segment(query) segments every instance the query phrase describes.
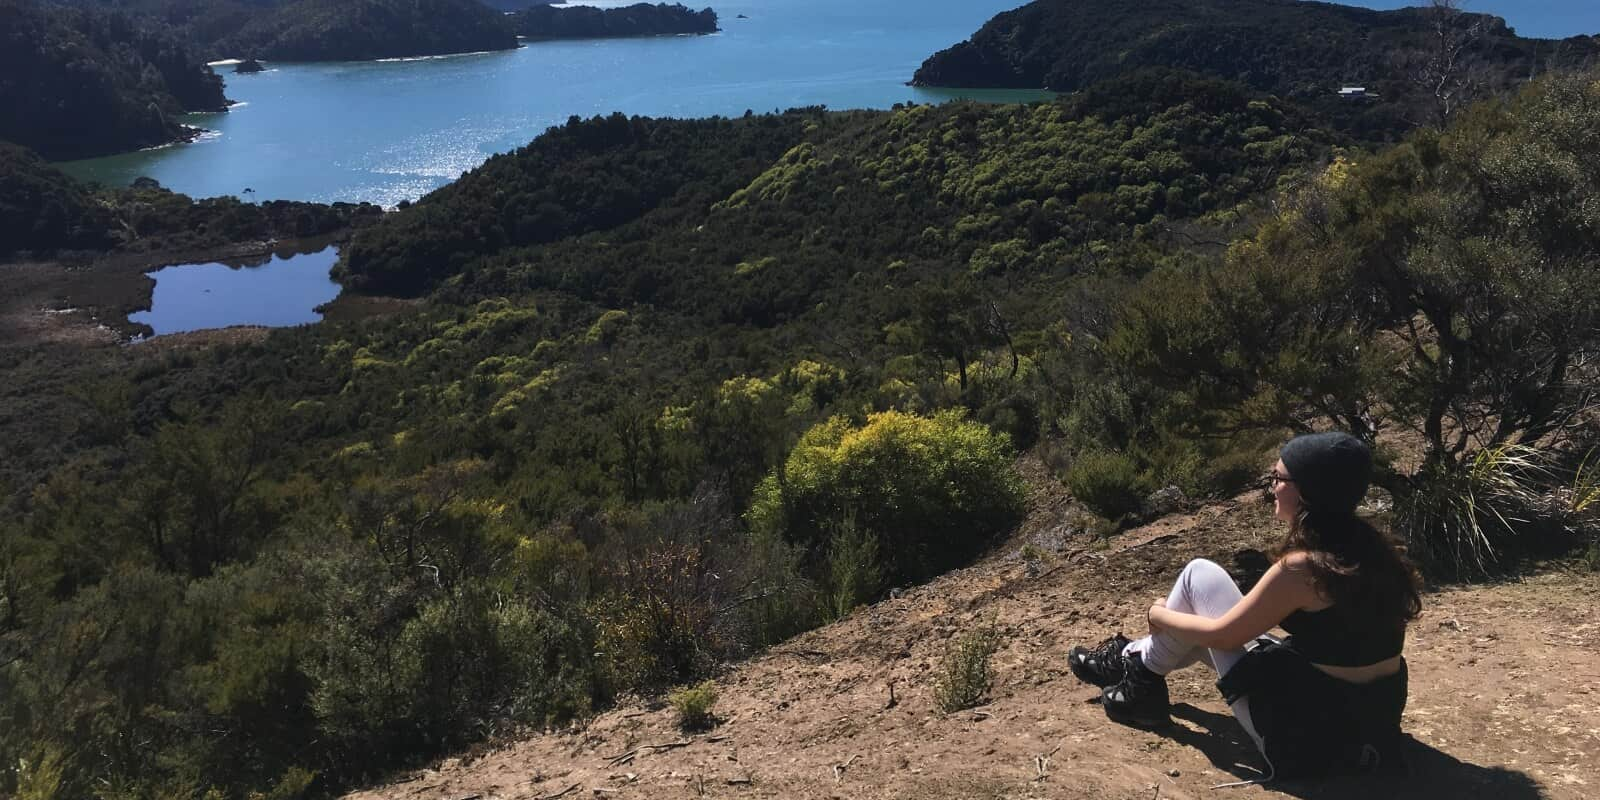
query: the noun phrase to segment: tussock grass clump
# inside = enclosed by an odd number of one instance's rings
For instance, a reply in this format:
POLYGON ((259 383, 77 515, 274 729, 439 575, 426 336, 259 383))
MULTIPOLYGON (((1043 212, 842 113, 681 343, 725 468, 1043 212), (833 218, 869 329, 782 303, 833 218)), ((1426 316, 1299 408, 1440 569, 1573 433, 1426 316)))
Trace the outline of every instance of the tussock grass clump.
POLYGON ((1506 443, 1482 449, 1459 464, 1442 463, 1427 466, 1416 476, 1412 492, 1397 502, 1396 527, 1405 538, 1410 554, 1428 574, 1453 579, 1470 579, 1493 575, 1524 556, 1546 554, 1571 547, 1594 500, 1593 477, 1586 465, 1573 472, 1560 467, 1552 453, 1534 446, 1506 443))
POLYGON ((936 704, 940 710, 949 713, 976 706, 985 700, 992 685, 990 659, 999 646, 1001 638, 997 627, 989 624, 961 635, 952 641, 947 650, 936 674, 934 690, 936 704))
POLYGON ((705 681, 696 685, 683 687, 671 693, 667 699, 677 713, 680 728, 686 731, 706 730, 717 724, 713 711, 719 696, 712 681, 705 681))

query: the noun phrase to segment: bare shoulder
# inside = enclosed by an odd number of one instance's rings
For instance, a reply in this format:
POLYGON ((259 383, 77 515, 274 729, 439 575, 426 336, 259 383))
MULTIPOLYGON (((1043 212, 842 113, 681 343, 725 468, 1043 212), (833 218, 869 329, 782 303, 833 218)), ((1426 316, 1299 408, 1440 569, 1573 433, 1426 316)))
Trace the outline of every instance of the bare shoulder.
POLYGON ((1310 555, 1306 550, 1295 550, 1283 554, 1276 563, 1286 571, 1303 573, 1307 571, 1310 555))
POLYGON ((1311 568, 1311 558, 1309 552, 1302 550, 1296 550, 1283 554, 1274 565, 1272 571, 1299 596, 1304 608, 1313 609, 1328 606, 1328 600, 1321 595, 1311 568))

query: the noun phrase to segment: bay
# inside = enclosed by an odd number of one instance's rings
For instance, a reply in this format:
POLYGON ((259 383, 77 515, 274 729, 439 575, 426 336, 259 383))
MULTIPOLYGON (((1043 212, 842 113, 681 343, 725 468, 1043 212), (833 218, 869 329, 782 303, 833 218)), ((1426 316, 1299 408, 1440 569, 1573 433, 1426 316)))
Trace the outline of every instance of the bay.
POLYGON ((495 153, 514 149, 573 115, 627 114, 682 117, 743 114, 812 105, 834 108, 885 108, 902 101, 937 102, 961 95, 1014 101, 1044 97, 1045 93, 935 90, 904 86, 925 57, 967 37, 993 15, 1021 4, 1015 0, 733 0, 715 3, 723 32, 712 35, 528 43, 514 51, 392 61, 270 65, 267 72, 237 76, 224 67, 228 96, 241 104, 226 113, 193 115, 189 123, 215 131, 197 142, 62 165, 74 176, 110 185, 125 185, 142 175, 193 197, 235 195, 247 200, 367 201, 387 205, 416 198, 448 182, 495 153))
MULTIPOLYGON (((61 165, 79 178, 120 186, 144 175, 191 196, 235 195, 247 200, 371 201, 388 206, 421 196, 498 153, 516 148, 572 115, 625 114, 692 117, 823 104, 831 108, 885 108, 902 101, 935 102, 961 96, 1003 101, 1041 98, 1044 93, 940 90, 904 86, 924 58, 969 36, 993 15, 1021 4, 1020 0, 729 0, 715 3, 724 32, 713 35, 529 43, 514 51, 394 61, 270 65, 268 72, 237 76, 224 67, 228 96, 241 104, 227 113, 191 115, 190 123, 213 131, 194 143, 61 165)), ((1554 38, 1600 31, 1600 3, 1593 0, 1466 0, 1466 9, 1504 16, 1522 35, 1554 38)), ((1359 0, 1358 5, 1386 9, 1408 4, 1403 0, 1359 0)), ((598 6, 628 5, 633 0, 598 0, 598 6)))

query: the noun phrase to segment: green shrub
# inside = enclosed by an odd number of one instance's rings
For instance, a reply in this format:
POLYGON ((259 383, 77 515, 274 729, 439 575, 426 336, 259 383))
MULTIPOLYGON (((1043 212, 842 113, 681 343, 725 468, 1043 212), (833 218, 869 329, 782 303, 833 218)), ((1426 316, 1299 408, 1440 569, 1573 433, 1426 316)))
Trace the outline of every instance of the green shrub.
POLYGON ((1000 633, 993 625, 986 625, 958 637, 948 646, 936 674, 934 690, 935 702, 939 709, 947 713, 973 707, 984 701, 992 685, 990 661, 1000 644, 1000 633))
POLYGON ((713 682, 708 680, 695 685, 682 687, 669 695, 669 702, 677 713, 679 727, 686 731, 706 730, 717 722, 713 712, 718 696, 713 682))
POLYGON ((821 559, 832 534, 849 518, 863 533, 876 539, 883 566, 883 577, 895 583, 919 581, 966 562, 996 536, 1012 528, 1022 517, 1025 500, 1024 487, 1014 468, 1009 438, 964 418, 960 412, 947 411, 928 418, 891 411, 872 415, 861 428, 837 416, 808 430, 777 472, 767 477, 758 487, 748 515, 753 530, 779 533, 814 559, 821 559))
POLYGON ((285 771, 278 781, 269 792, 259 795, 252 795, 262 800, 298 800, 306 795, 316 777, 315 772, 298 767, 292 767, 285 771))
POLYGON ((600 628, 599 650, 605 653, 620 686, 661 688, 696 678, 710 670, 713 653, 721 649, 715 632, 716 614, 713 603, 714 577, 702 542, 659 541, 638 543, 613 556, 615 563, 605 572, 610 589, 591 611, 600 628))
POLYGON ((1139 509, 1145 494, 1145 487, 1133 458, 1120 452, 1092 451, 1075 458, 1067 476, 1066 483, 1074 498, 1106 519, 1116 520, 1139 509))

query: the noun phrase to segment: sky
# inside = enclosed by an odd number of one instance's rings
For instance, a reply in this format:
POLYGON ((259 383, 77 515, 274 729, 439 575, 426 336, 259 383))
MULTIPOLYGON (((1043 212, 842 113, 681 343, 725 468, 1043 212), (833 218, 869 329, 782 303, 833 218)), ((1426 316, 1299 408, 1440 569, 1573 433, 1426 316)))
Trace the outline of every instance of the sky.
MULTIPOLYGON (((1600 0, 1464 0, 1463 9, 1502 17, 1521 36, 1539 38, 1561 38, 1581 34, 1593 35, 1600 34, 1600 0)), ((1412 0, 1333 0, 1346 4, 1378 9, 1389 9, 1421 4, 1412 0)))

